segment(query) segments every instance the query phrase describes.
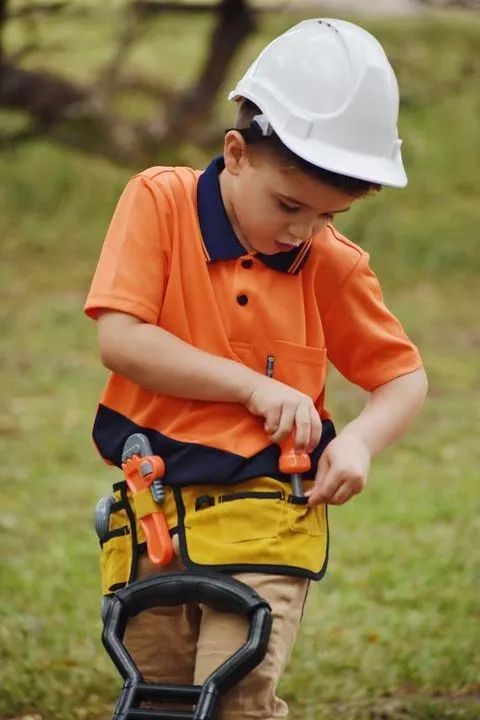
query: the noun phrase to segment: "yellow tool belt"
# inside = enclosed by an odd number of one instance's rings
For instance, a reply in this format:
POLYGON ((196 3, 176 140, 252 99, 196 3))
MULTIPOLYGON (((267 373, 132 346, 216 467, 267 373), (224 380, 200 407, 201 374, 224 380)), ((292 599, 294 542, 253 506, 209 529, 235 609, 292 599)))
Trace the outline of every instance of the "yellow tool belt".
MULTIPOLYGON (((220 571, 234 573, 253 571, 289 575, 299 575, 319 580, 326 570, 328 550, 328 531, 327 508, 323 504, 311 510, 305 505, 292 502, 289 484, 270 477, 258 477, 232 486, 207 485, 178 488, 166 488, 166 498, 162 507, 171 533, 178 532, 181 558, 186 568, 220 571)), ((112 593, 135 579, 139 553, 145 552, 145 538, 139 524, 141 517, 159 509, 148 491, 132 496, 123 481, 114 485, 114 501, 109 518, 109 530, 102 543, 102 586, 104 594, 112 593)), ((305 481, 305 490, 312 485, 312 481, 305 481)))

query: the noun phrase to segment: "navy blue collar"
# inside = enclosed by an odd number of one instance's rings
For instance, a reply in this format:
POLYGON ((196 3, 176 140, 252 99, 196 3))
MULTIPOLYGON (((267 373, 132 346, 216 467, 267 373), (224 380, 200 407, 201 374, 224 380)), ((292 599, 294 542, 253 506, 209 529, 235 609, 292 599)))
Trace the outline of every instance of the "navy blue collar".
MULTIPOLYGON (((197 191, 197 205, 199 221, 204 243, 204 251, 207 262, 235 259, 248 254, 237 238, 230 223, 222 199, 219 178, 219 174, 224 168, 224 157, 220 156, 215 158, 199 177, 197 191)), ((289 251, 271 255, 256 253, 257 257, 267 266, 275 270, 292 274, 298 274, 303 267, 310 253, 311 241, 309 241, 289 251)))

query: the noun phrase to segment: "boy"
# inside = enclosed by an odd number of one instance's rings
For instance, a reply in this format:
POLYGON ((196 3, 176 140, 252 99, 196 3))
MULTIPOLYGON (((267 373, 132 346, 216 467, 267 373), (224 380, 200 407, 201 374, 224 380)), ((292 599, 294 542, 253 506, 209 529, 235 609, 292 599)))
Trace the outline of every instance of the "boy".
MULTIPOLYGON (((229 693, 222 706, 221 720, 276 719, 287 717, 288 708, 274 693, 296 636, 310 579, 319 579, 325 571, 327 551, 326 505, 342 505, 365 487, 372 457, 402 434, 420 409, 426 395, 426 379, 419 354, 383 303, 381 291, 364 252, 334 230, 333 215, 347 211, 355 201, 385 185, 402 188, 406 183, 397 133, 398 93, 395 77, 380 44, 364 30, 346 21, 313 19, 302 22, 267 46, 229 96, 238 106, 236 126, 225 134, 224 151, 203 173, 187 168, 152 168, 134 177, 125 189, 110 226, 85 310, 98 321, 100 355, 111 375, 101 401, 93 430, 96 445, 105 460, 120 466, 123 443, 132 432, 143 432, 166 464, 166 517, 176 544, 176 558, 166 569, 207 568, 229 573, 254 587, 272 606, 274 622, 268 653, 262 664, 229 693), (327 357, 348 379, 371 393, 363 411, 335 437, 334 425, 323 403, 327 357), (304 476, 308 505, 294 502, 287 477, 278 471, 279 447, 293 433, 295 448, 310 453, 313 469, 304 476)), ((199 684, 243 642, 245 629, 237 618, 194 606, 146 611, 129 623, 127 645, 147 681, 199 684)), ((160 571, 137 548, 129 579, 160 571)), ((121 585, 110 577, 105 591, 121 585)))

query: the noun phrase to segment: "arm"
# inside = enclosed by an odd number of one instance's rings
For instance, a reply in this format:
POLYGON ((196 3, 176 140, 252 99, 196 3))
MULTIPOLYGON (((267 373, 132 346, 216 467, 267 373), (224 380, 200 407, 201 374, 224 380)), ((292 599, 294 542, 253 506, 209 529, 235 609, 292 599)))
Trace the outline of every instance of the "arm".
POLYGON ((361 414, 343 429, 342 434, 347 435, 351 434, 361 439, 367 448, 372 459, 378 453, 403 435, 420 410, 426 397, 428 384, 426 374, 422 367, 415 371, 395 379, 377 388, 371 393, 361 414))
POLYGON ((276 444, 286 438, 295 426, 296 448, 312 451, 319 442, 321 433, 321 422, 311 398, 293 388, 266 376, 240 363, 199 350, 164 329, 127 314, 107 310, 98 313, 98 332, 100 353, 103 364, 110 370, 151 391, 173 397, 212 402, 230 402, 243 404, 253 414, 264 418, 266 432, 276 444))
POLYGON ((351 421, 327 447, 320 460, 313 488, 307 493, 311 507, 321 503, 342 504, 363 490, 366 484, 372 458, 382 450, 403 435, 418 413, 425 399, 427 391, 427 379, 423 367, 397 378, 373 390, 363 410, 358 417, 351 421))
POLYGON ((168 331, 125 314, 106 311, 98 317, 98 333, 100 356, 105 367, 154 392, 173 397, 207 401, 246 403, 259 374, 246 366, 231 360, 206 353, 183 341, 168 331))

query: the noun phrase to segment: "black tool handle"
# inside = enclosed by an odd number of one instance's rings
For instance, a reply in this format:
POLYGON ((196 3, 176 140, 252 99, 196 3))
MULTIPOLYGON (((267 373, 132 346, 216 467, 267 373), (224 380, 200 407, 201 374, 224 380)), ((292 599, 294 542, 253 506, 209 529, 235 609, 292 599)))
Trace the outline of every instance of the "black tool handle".
POLYGON ((246 585, 231 578, 217 574, 209 573, 204 574, 177 572, 155 576, 153 583, 151 577, 131 584, 116 593, 116 597, 120 600, 125 612, 130 616, 134 616, 144 610, 157 606, 175 606, 190 602, 203 603, 221 612, 232 612, 249 618, 252 613, 260 604, 266 605, 265 601, 259 597, 255 591, 246 585))
MULTIPOLYGON (((248 586, 234 579, 214 573, 195 573, 181 572, 162 574, 137 581, 122 589, 107 600, 102 638, 104 646, 125 682, 114 716, 115 720, 134 720, 143 716, 139 703, 149 698, 163 701, 167 698, 176 702, 184 701, 187 695, 198 697, 191 720, 209 720, 214 717, 218 704, 219 696, 235 685, 263 660, 266 653, 272 624, 271 609, 267 602, 248 586), (221 612, 231 612, 245 617, 249 623, 249 632, 245 644, 229 658, 207 678, 202 686, 182 687, 171 685, 160 686, 146 683, 123 643, 123 639, 128 619, 145 610, 158 606, 176 606, 187 602, 196 602, 208 605, 221 612)), ((148 711, 150 720, 168 718, 164 711, 152 709, 148 711)), ((179 711, 172 711, 171 718, 181 718, 179 711)))

